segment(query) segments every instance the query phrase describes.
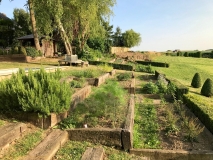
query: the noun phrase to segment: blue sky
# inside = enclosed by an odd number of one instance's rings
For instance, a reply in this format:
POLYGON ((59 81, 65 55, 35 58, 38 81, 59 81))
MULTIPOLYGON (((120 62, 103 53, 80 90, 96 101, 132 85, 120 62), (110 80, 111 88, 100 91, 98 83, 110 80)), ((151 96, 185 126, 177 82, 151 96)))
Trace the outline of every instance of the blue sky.
MULTIPOLYGON (((197 50, 213 49, 213 0, 117 0, 117 4, 113 8, 114 14, 111 18, 110 23, 114 26, 114 30, 118 26, 121 28, 122 32, 131 29, 141 34, 142 40, 141 44, 139 46, 132 48, 132 50, 161 51, 180 49, 183 50, 197 50)), ((24 5, 26 2, 26 0, 15 0, 11 2, 8 0, 3 0, 0 6, 0 12, 5 13, 8 17, 13 18, 13 8, 25 8, 24 5)))

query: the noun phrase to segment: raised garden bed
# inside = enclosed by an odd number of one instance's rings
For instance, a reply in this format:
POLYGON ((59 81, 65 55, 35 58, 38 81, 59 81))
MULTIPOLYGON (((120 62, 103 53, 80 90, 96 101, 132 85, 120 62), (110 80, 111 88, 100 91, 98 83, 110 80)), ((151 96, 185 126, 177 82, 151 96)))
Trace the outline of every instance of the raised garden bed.
POLYGON ((107 82, 106 86, 100 86, 101 88, 97 88, 92 95, 81 104, 78 104, 73 112, 69 118, 62 122, 60 126, 68 131, 70 140, 86 141, 98 143, 109 146, 115 146, 123 148, 126 150, 130 149, 132 146, 132 137, 134 110, 134 96, 132 93, 131 95, 127 94, 125 96, 126 98, 122 97, 124 96, 117 88, 118 86, 112 82, 107 82), (110 106, 119 101, 117 99, 120 95, 122 99, 126 99, 128 96, 128 106, 126 103, 119 106, 110 106), (103 109, 101 103, 105 103, 108 107, 103 109), (118 97, 117 98, 111 95, 115 93, 118 97), (96 94, 100 93, 104 94, 104 97, 101 95, 96 94), (106 88, 109 93, 106 93, 106 88), (100 101, 97 101, 97 96, 100 101), (91 103, 94 106, 90 106, 91 103), (108 99, 108 102, 105 101, 108 99), (98 108, 94 107, 97 106, 98 108), (67 129, 72 128, 74 129, 67 129))
MULTIPOLYGON (((134 129, 140 131, 139 133, 134 133, 134 141, 133 145, 134 147, 130 149, 130 153, 138 155, 143 155, 153 160, 186 159, 194 160, 205 159, 210 160, 213 156, 213 150, 212 146, 213 140, 213 136, 203 125, 190 111, 186 106, 181 103, 181 101, 175 101, 174 103, 165 101, 164 96, 157 94, 146 94, 139 92, 141 94, 136 94, 136 106, 138 106, 136 110, 137 115, 135 120, 134 129), (146 119, 141 119, 142 117, 146 117, 146 119), (138 135, 140 135, 141 131, 141 135, 136 139, 138 135), (156 117, 153 120, 152 117, 156 117)), ((139 76, 144 78, 147 84, 146 76, 139 76)))
MULTIPOLYGON (((6 114, 7 116, 13 118, 17 118, 17 119, 26 121, 30 122, 35 125, 41 128, 46 129, 50 127, 52 127, 61 121, 69 115, 71 111, 75 108, 78 103, 82 101, 87 97, 88 97, 91 91, 91 86, 87 84, 89 83, 87 82, 82 82, 82 84, 76 88, 76 85, 79 85, 77 81, 75 83, 74 80, 75 78, 69 76, 69 77, 60 79, 60 82, 63 83, 63 82, 70 83, 70 87, 72 85, 74 85, 72 90, 73 94, 71 98, 71 102, 70 106, 68 110, 61 113, 51 113, 48 115, 43 114, 41 113, 23 112, 24 111, 8 112, 6 114), (82 88, 77 88, 80 87, 82 88)), ((106 81, 106 79, 115 74, 115 70, 112 70, 111 72, 104 74, 94 79, 95 84, 92 84, 98 86, 106 81)))

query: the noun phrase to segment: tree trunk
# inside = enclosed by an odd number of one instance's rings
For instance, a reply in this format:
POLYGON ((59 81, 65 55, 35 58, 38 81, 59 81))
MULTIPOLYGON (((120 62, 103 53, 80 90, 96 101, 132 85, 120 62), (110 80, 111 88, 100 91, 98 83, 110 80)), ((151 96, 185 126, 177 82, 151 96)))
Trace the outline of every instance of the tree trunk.
POLYGON ((37 33, 36 23, 34 11, 33 6, 33 0, 28 0, 29 9, 30 13, 30 17, 31 21, 33 34, 34 38, 35 46, 37 50, 41 50, 39 42, 38 31, 37 33))
POLYGON ((64 42, 65 47, 67 54, 72 55, 72 47, 69 41, 69 40, 68 36, 67 36, 62 24, 60 20, 61 19, 57 19, 56 21, 58 28, 59 26, 59 31, 62 38, 64 42))

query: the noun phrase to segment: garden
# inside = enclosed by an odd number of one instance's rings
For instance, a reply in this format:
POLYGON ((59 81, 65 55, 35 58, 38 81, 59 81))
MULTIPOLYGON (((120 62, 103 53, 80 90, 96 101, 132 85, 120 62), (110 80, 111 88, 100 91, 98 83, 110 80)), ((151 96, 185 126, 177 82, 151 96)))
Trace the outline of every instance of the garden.
MULTIPOLYGON (((51 115, 53 112, 59 114, 67 111, 70 115, 53 127, 65 130, 70 134, 83 132, 82 129, 87 129, 86 137, 89 130, 92 129, 90 134, 99 132, 104 135, 105 130, 115 132, 120 128, 119 133, 126 132, 125 128, 128 117, 130 98, 130 93, 134 93, 135 106, 134 109, 134 124, 133 131, 127 132, 133 135, 133 144, 130 153, 134 152, 134 149, 154 149, 195 151, 212 150, 212 133, 208 132, 211 125, 211 121, 206 121, 211 115, 211 105, 212 97, 210 89, 210 95, 206 95, 204 90, 208 90, 210 88, 203 89, 204 83, 203 79, 211 79, 211 75, 206 70, 202 72, 198 69, 193 73, 186 75, 177 71, 174 77, 171 69, 176 70, 181 63, 179 57, 175 57, 172 64, 168 59, 169 68, 164 67, 156 67, 149 64, 142 67, 135 68, 135 72, 133 71, 117 70, 115 75, 109 76, 113 68, 106 64, 101 64, 82 69, 77 67, 51 73, 47 73, 42 69, 34 72, 30 70, 26 75, 25 70, 20 69, 17 75, 13 74, 11 78, 1 82, 1 103, 5 105, 1 109, 4 113, 13 112, 32 112, 47 116, 51 115), (71 97, 90 84, 91 86, 91 93, 73 106, 71 97), (100 77, 104 77, 106 73, 105 79, 102 84, 97 84, 102 81, 100 77), (153 74, 153 69, 157 70, 157 76, 153 74), (185 88, 180 87, 179 83, 185 84, 185 88), (14 99, 11 101, 6 101, 3 99, 14 99), (132 84, 134 84, 134 89, 131 91, 132 84), (186 89, 190 93, 184 94, 186 89), (200 118, 199 115, 203 115, 204 119, 200 118), (143 67, 149 71, 143 71, 143 67), (203 121, 207 122, 204 127, 203 121), (193 114, 197 112, 198 116, 193 114), (184 92, 180 91, 184 88, 184 92)), ((88 142, 81 142, 83 143, 69 141, 59 151, 54 158, 61 159, 68 157, 76 158, 82 155, 86 146, 97 146, 88 142), (69 150, 74 151, 71 156, 69 150)), ((110 155, 111 148, 105 147, 107 157, 113 159, 113 157, 128 157, 125 152, 117 154, 110 155)), ((189 70, 194 65, 202 68, 202 59, 194 64, 189 64, 189 70)), ((119 149, 123 146, 116 142, 112 146, 119 149)), ((1 118, 0 125, 3 126, 8 122, 1 118)), ((116 138, 112 134, 111 139, 116 138)), ((113 153, 117 152, 113 149, 113 153)), ((155 58, 160 60, 160 57, 155 58)), ((104 145, 102 141, 99 142, 104 145)))

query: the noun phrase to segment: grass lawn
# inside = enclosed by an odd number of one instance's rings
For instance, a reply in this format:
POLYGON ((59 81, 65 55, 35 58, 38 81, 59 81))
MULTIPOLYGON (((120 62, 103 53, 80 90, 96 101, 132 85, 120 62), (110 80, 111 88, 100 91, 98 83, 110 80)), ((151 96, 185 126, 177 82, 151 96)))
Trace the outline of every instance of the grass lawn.
MULTIPOLYGON (((172 78, 176 79, 182 83, 183 84, 187 86, 192 94, 198 94, 199 96, 201 88, 196 89, 191 87, 191 82, 193 77, 196 72, 199 72, 201 76, 202 80, 202 85, 207 78, 211 78, 213 81, 213 59, 203 58, 182 57, 173 56, 157 56, 159 57, 155 57, 154 61, 170 63, 170 67, 168 68, 155 67, 155 69, 163 73, 165 73, 168 78, 172 78)), ((203 97, 205 96, 200 96, 200 97, 203 101, 207 101, 212 104, 213 104, 213 98, 203 97)))
POLYGON ((44 58, 46 59, 42 59, 35 62, 26 63, 24 62, 4 62, 4 61, 0 63, 0 69, 16 68, 37 68, 51 66, 58 66, 58 59, 50 58, 44 58))

